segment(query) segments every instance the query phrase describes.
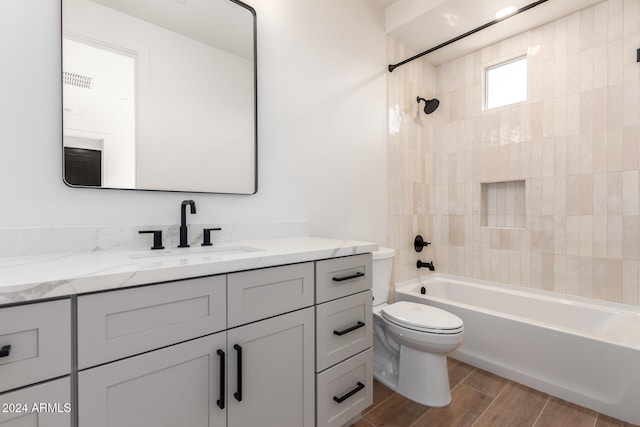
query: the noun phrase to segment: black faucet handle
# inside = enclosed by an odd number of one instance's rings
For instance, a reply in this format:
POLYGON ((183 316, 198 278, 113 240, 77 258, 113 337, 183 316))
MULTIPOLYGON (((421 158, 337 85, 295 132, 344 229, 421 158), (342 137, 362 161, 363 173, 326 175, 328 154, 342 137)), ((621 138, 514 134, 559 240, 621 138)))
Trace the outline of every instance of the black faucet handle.
POLYGON ((153 234, 153 245, 151 248, 152 250, 163 249, 164 249, 163 243, 162 240, 162 230, 139 230, 139 234, 153 234))
POLYGON ((219 227, 214 227, 216 228, 204 228, 203 231, 203 242, 200 246, 212 246, 211 239, 211 231, 218 231, 223 230, 219 227))
POLYGON ((416 252, 421 252, 423 248, 431 244, 430 242, 426 242, 421 235, 417 235, 414 240, 414 248, 416 252))

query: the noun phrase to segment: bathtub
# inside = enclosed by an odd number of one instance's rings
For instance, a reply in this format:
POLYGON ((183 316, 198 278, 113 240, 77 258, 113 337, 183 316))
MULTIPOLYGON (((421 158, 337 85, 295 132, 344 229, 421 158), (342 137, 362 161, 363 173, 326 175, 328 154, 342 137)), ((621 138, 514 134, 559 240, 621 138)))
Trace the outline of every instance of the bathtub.
POLYGON ((632 306, 565 295, 440 274, 430 274, 418 280, 396 284, 395 301, 412 301, 442 308, 462 318, 464 322, 464 343, 452 356, 456 359, 560 398, 640 426, 640 307, 632 306), (426 294, 421 295, 420 288, 425 286, 426 294))

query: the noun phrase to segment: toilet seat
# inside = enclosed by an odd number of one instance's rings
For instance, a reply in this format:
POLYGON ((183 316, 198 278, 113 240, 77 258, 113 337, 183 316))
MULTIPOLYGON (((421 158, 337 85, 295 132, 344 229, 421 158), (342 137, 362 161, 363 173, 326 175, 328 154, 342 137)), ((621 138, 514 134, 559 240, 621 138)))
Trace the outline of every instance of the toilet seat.
POLYGON ((463 332, 463 321, 457 316, 444 310, 432 306, 405 301, 401 301, 386 306, 381 309, 382 317, 389 322, 401 327, 421 332, 436 334, 457 334, 463 332))

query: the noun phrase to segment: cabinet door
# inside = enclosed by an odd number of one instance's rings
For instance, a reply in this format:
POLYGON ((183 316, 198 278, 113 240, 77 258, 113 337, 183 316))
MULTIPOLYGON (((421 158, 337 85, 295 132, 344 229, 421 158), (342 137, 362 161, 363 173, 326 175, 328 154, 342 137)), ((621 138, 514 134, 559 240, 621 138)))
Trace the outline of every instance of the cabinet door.
POLYGON ((315 398, 314 381, 314 312, 312 307, 233 329, 228 331, 228 383, 228 422, 229 427, 305 427, 314 425, 315 398))
POLYGON ((216 350, 226 351, 226 334, 223 332, 86 370, 79 373, 78 397, 79 426, 104 427, 226 427, 226 408, 219 408, 220 390, 221 357, 216 350))
POLYGON ((68 427, 71 421, 70 386, 70 381, 67 377, 0 395, 0 427, 68 427))

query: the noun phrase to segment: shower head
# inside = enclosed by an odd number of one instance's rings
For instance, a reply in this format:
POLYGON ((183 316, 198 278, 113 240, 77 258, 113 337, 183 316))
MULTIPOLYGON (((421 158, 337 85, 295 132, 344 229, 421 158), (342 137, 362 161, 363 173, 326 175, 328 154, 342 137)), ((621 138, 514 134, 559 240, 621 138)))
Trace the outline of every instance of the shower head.
POLYGON ((432 113, 438 108, 439 104, 439 99, 435 98, 428 100, 424 98, 422 98, 418 96, 417 99, 418 105, 421 101, 425 101, 425 105, 424 110, 425 114, 430 114, 432 113))

